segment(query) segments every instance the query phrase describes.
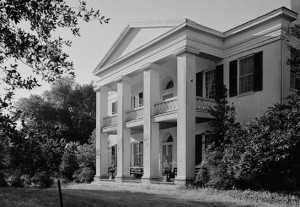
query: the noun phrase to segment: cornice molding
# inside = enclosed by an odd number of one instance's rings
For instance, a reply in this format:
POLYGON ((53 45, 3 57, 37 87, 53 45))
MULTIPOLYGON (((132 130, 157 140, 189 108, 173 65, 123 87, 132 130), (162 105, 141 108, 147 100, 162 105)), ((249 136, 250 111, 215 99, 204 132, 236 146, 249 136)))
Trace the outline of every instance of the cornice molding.
POLYGON ((109 87, 98 85, 97 84, 94 88, 94 92, 107 91, 107 92, 111 90, 108 88, 109 87))
POLYGON ((162 69, 162 66, 158 64, 149 62, 150 63, 144 64, 146 65, 141 66, 140 71, 146 71, 151 69, 158 70, 162 69))
POLYGON ((188 46, 185 46, 173 52, 173 55, 176 56, 181 56, 185 54, 196 55, 200 53, 201 52, 200 49, 188 46))
POLYGON ((117 77, 114 81, 115 83, 119 83, 122 82, 128 84, 130 84, 133 80, 133 79, 127 76, 119 76, 121 77, 117 77))

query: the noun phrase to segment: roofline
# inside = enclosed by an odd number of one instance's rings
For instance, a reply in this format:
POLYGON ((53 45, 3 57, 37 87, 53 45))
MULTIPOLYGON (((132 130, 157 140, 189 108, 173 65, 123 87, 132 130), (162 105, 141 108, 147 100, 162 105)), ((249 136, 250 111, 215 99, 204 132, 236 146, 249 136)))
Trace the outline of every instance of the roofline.
POLYGON ((175 33, 181 29, 185 27, 189 27, 221 38, 225 38, 236 34, 255 26, 263 23, 269 20, 279 16, 284 16, 288 18, 292 21, 296 20, 298 15, 297 13, 285 7, 282 7, 267 13, 249 21, 224 32, 221 32, 208 27, 206 27, 188 19, 176 20, 157 21, 147 22, 139 22, 129 23, 118 37, 111 48, 106 54, 102 60, 93 71, 93 74, 96 75, 100 72, 122 61, 132 55, 133 55, 147 47, 175 33), (117 60, 104 67, 103 70, 98 70, 103 64, 121 40, 131 28, 154 27, 168 27, 168 24, 170 28, 175 25, 179 25, 158 37, 124 56, 117 60), (159 25, 156 24, 159 23, 159 25))
POLYGON ((142 28, 161 27, 173 27, 183 23, 187 21, 185 19, 181 19, 179 20, 170 20, 156 21, 138 22, 130 22, 120 34, 116 40, 114 42, 112 46, 105 55, 104 57, 96 67, 93 72, 93 74, 95 74, 97 69, 102 66, 102 65, 107 59, 114 49, 131 28, 142 28))
MULTIPOLYGON (((152 44, 153 44, 175 33, 181 29, 187 27, 193 28, 212 35, 216 36, 220 38, 223 38, 223 33, 213 29, 200 25, 195 22, 188 19, 184 19, 184 21, 181 20, 182 24, 180 24, 176 27, 170 30, 158 37, 142 46, 131 52, 125 55, 125 56, 118 60, 108 65, 108 67, 115 64, 131 55, 132 55, 138 52, 152 44)), ((127 29, 131 27, 130 26, 129 24, 126 28, 115 42, 113 46, 106 55, 104 59, 100 62, 94 70, 93 73, 94 75, 103 70, 97 71, 97 70, 105 60, 110 53, 117 44, 123 35, 130 29, 127 29)))
POLYGON ((271 19, 281 15, 285 16, 289 18, 293 21, 297 19, 298 14, 295 12, 285 7, 281 7, 258 17, 228 30, 223 33, 225 38, 229 36, 243 31, 249 28, 265 22, 271 19))

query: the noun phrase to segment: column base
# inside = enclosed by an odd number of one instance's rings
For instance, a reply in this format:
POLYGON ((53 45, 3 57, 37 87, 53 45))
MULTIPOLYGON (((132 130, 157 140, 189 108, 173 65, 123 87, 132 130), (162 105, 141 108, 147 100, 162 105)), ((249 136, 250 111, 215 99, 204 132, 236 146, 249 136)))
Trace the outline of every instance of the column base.
POLYGON ((141 183, 146 184, 154 183, 155 182, 161 182, 162 180, 162 178, 143 178, 142 176, 141 181, 141 183))
POLYGON ((184 186, 193 185, 194 183, 194 178, 184 178, 176 177, 174 181, 175 184, 180 186, 184 186))
POLYGON ((119 177, 121 176, 117 176, 114 178, 115 182, 120 182, 120 183, 124 181, 125 180, 132 180, 132 177, 128 176, 123 176, 119 177))
POLYGON ((101 175, 95 175, 94 178, 94 182, 100 182, 102 178, 103 179, 109 179, 109 176, 108 175, 104 175, 100 176, 101 175))

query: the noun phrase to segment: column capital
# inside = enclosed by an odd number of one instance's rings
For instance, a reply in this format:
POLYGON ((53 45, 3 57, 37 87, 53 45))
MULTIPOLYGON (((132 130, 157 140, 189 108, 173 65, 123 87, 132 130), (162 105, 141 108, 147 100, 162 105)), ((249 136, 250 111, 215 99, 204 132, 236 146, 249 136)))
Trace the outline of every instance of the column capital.
POLYGON ((116 83, 124 82, 130 84, 133 80, 133 79, 127 76, 121 76, 117 78, 113 81, 116 83))
POLYGON ((107 91, 107 93, 110 89, 108 87, 99 85, 96 85, 94 88, 94 92, 107 91))
POLYGON ((146 71, 150 69, 156 69, 157 70, 162 69, 162 66, 158 64, 154 63, 150 63, 152 62, 148 63, 144 65, 139 69, 142 71, 146 71))
POLYGON ((200 53, 201 51, 199 49, 187 46, 183 46, 185 47, 180 48, 173 52, 174 55, 178 57, 179 56, 184 56, 182 55, 186 54, 194 56, 200 53))

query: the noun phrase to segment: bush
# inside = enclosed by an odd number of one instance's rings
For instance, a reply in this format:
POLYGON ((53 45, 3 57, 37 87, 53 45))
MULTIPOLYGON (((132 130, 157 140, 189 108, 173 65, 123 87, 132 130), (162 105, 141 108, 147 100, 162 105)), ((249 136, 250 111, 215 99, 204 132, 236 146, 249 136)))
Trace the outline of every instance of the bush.
POLYGON ((31 178, 33 184, 38 187, 43 188, 49 188, 53 185, 54 181, 53 179, 48 172, 44 171, 40 171, 42 172, 35 173, 35 174, 32 178, 32 180, 31 178))
POLYGON ((7 187, 8 185, 5 179, 5 175, 2 173, 0 173, 0 187, 7 187))
POLYGON ((24 187, 31 187, 32 183, 31 178, 30 176, 26 174, 27 175, 22 175, 21 178, 21 182, 22 182, 24 187))
POLYGON ((95 171, 89 167, 84 167, 80 169, 75 172, 73 176, 75 182, 81 183, 85 182, 89 183, 93 181, 95 175, 95 171))
POLYGON ((203 161, 201 164, 200 168, 196 176, 195 181, 195 185, 202 187, 207 187, 207 184, 210 179, 210 176, 208 167, 207 162, 203 161))
POLYGON ((15 187, 22 187, 23 189, 24 185, 21 178, 22 175, 21 174, 19 171, 16 171, 14 172, 9 176, 8 181, 7 181, 10 186, 15 187))
POLYGON ((73 180, 73 175, 75 172, 75 171, 79 169, 79 166, 77 161, 76 152, 76 148, 77 144, 75 143, 69 143, 66 147, 65 151, 62 157, 62 161, 60 165, 60 172, 63 177, 69 180, 73 180))

